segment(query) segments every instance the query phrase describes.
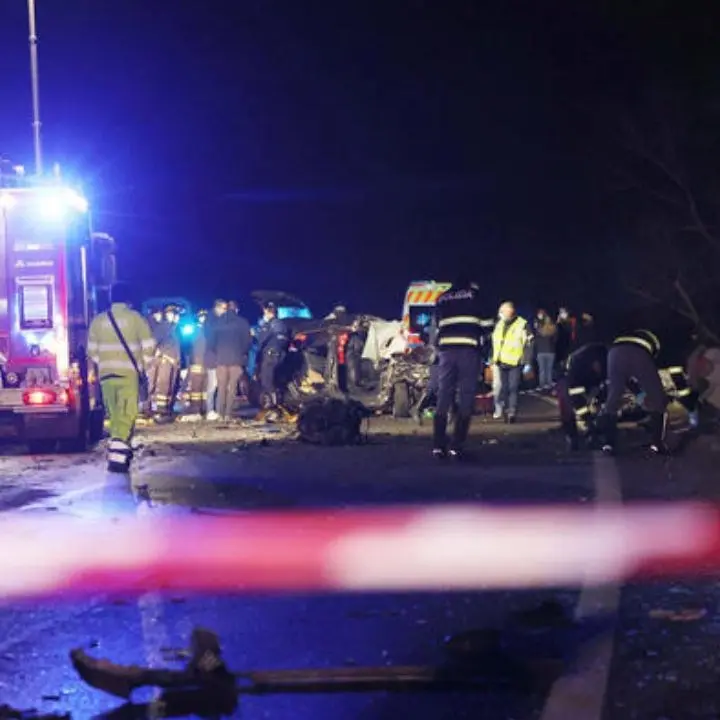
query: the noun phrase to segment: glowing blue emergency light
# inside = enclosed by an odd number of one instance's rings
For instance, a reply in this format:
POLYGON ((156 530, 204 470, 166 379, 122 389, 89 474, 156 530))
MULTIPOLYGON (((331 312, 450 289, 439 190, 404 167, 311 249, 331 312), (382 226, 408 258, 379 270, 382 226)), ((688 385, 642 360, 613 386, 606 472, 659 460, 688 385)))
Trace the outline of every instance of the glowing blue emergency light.
POLYGON ((194 334, 196 330, 196 326, 192 323, 189 323, 181 325, 180 330, 182 337, 190 337, 194 334))
MULTIPOLYGON (((37 203, 42 217, 49 220, 63 220, 68 210, 83 214, 87 213, 89 205, 87 199, 77 192, 69 188, 52 189, 30 196, 32 204, 37 203)), ((17 195, 6 192, 0 194, 0 209, 11 210, 17 205, 22 195, 17 195)))
POLYGON ((290 319, 312 319, 312 315, 310 309, 305 307, 283 306, 277 307, 277 316, 279 320, 290 319))

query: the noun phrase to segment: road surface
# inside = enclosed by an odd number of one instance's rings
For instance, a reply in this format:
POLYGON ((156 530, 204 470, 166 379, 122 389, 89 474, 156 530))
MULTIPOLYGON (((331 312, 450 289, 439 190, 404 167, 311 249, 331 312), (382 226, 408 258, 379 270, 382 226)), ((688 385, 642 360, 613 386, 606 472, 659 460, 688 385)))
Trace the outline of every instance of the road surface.
MULTIPOLYGON (((374 665, 447 664, 446 637, 467 662, 469 652, 493 628, 508 627, 500 635, 505 650, 528 664, 507 677, 529 672, 533 691, 507 690, 501 681, 476 692, 285 695, 242 698, 236 717, 317 720, 336 718, 559 718, 714 718, 720 710, 717 692, 718 589, 714 581, 619 588, 568 588, 542 592, 505 592, 193 597, 146 595, 140 598, 97 597, 83 602, 5 604, 0 610, 0 704, 81 718, 162 716, 147 693, 130 706, 81 684, 71 666, 67 653, 76 646, 121 664, 173 665, 195 626, 218 632, 229 666, 235 670, 374 665), (521 623, 519 614, 546 601, 560 604, 571 618, 592 618, 601 611, 617 620, 587 638, 547 629, 550 619, 541 616, 521 623), (541 670, 564 655, 577 661, 558 675, 541 670), (692 610, 694 619, 680 621, 679 610, 692 610)), ((716 497, 715 467, 720 449, 709 440, 674 460, 649 459, 634 446, 617 462, 588 453, 568 455, 550 420, 554 408, 541 400, 526 399, 523 422, 511 427, 478 418, 473 431, 474 462, 460 465, 429 462, 429 430, 404 421, 372 420, 367 444, 349 448, 323 448, 300 445, 283 428, 246 425, 212 429, 183 426, 145 430, 145 445, 130 481, 104 474, 101 452, 88 457, 7 455, 1 459, 0 508, 6 518, 19 514, 46 522, 57 517, 117 520, 138 513, 179 516, 200 512, 453 502, 494 503, 614 503, 622 499, 716 497), (148 489, 153 504, 136 501, 138 487, 148 489)))

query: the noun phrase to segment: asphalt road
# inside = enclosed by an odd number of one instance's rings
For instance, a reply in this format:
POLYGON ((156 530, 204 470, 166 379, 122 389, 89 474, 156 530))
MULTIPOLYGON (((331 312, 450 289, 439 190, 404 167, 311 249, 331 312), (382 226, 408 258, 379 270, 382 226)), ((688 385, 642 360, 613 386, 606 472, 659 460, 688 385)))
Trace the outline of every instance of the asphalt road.
MULTIPOLYGON (((148 595, 139 598, 98 597, 84 602, 6 604, 0 608, 0 703, 47 713, 71 713, 73 718, 163 716, 147 693, 130 706, 81 684, 67 656, 75 646, 118 663, 178 667, 177 658, 195 626, 218 632, 228 664, 233 670, 447 664, 452 660, 490 667, 491 683, 472 692, 270 695, 242 698, 235 717, 316 720, 335 718, 574 718, 716 718, 716 690, 718 589, 713 581, 623 588, 567 588, 541 592, 183 597, 148 595), (548 611, 532 617, 521 614, 547 600, 560 605, 577 626, 560 631, 548 611), (656 610, 704 610, 703 618, 682 622, 656 610), (487 655, 491 629, 500 628, 502 655, 487 655), (591 622, 599 611, 613 619, 594 629, 591 622)), ((526 400, 524 422, 510 428, 477 418, 473 434, 474 462, 460 465, 430 463, 428 429, 385 419, 372 422, 367 444, 350 448, 317 448, 297 444, 282 429, 247 426, 198 430, 188 426, 147 430, 146 446, 129 482, 104 474, 101 456, 7 456, 1 459, 0 508, 6 517, 18 512, 42 522, 57 517, 108 519, 142 512, 159 516, 260 509, 454 502, 491 503, 614 503, 621 499, 715 497, 716 449, 710 441, 674 460, 649 459, 631 442, 624 457, 614 462, 586 452, 569 456, 551 425, 552 406, 539 400, 526 400), (147 489, 153 502, 137 502, 137 488, 147 489)))

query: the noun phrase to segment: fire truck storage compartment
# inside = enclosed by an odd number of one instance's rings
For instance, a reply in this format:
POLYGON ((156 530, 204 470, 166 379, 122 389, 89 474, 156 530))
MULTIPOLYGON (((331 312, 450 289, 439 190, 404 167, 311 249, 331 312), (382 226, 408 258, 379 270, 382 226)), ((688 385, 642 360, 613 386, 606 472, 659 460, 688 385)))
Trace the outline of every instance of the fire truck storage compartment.
POLYGON ((17 277, 19 299, 20 323, 21 330, 28 330, 51 329, 53 325, 53 277, 17 277))

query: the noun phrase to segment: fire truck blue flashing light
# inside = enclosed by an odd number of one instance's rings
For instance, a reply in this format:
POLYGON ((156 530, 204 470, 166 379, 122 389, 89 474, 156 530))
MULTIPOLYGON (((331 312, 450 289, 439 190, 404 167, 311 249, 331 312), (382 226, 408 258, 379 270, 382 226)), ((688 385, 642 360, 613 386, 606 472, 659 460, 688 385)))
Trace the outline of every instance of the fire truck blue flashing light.
POLYGON ((196 328, 195 324, 191 323, 188 323, 181 325, 180 330, 182 336, 187 338, 192 336, 196 333, 196 328))

